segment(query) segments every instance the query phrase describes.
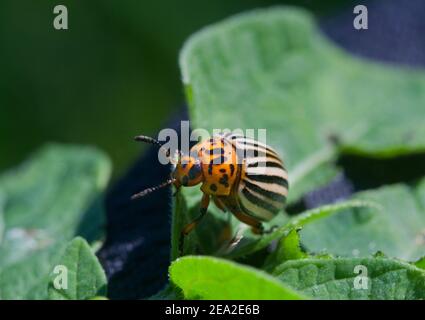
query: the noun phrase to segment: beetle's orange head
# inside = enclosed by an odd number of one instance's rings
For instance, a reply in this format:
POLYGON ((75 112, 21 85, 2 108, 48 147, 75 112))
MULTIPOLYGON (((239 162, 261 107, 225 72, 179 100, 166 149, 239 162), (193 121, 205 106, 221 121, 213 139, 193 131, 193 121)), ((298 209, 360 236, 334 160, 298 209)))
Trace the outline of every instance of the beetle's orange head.
POLYGON ((182 186, 193 186, 202 182, 203 178, 202 167, 200 162, 196 156, 183 156, 180 151, 177 151, 174 157, 170 157, 170 150, 166 149, 158 140, 150 137, 141 135, 135 137, 135 140, 152 144, 158 146, 159 148, 175 167, 171 177, 164 182, 156 186, 148 188, 132 196, 132 199, 140 198, 157 190, 168 186, 174 184, 177 189, 182 186))
POLYGON ((176 187, 185 186, 193 186, 198 184, 203 181, 203 176, 201 164, 198 159, 190 156, 182 156, 179 160, 173 173, 173 178, 177 179, 175 183, 176 187))

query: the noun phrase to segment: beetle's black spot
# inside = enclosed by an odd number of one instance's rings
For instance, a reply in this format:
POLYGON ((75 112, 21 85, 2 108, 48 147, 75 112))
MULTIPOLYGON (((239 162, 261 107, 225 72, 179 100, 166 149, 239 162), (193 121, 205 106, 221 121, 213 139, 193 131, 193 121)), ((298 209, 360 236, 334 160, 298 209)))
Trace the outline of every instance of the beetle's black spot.
POLYGON ((183 176, 182 179, 182 185, 187 186, 189 182, 189 180, 188 176, 183 176))
POLYGON ((187 163, 183 163, 185 164, 182 164, 182 168, 185 169, 187 167, 187 163))
POLYGON ((235 170, 235 166, 232 164, 230 164, 230 175, 233 176, 235 170))
POLYGON ((219 170, 221 173, 226 173, 226 169, 222 168, 219 170))
POLYGON ((228 179, 228 174, 223 174, 223 176, 219 179, 219 183, 223 185, 227 188, 229 186, 228 179))
POLYGON ((210 190, 214 192, 218 191, 217 190, 217 186, 215 184, 211 184, 210 186, 210 190))

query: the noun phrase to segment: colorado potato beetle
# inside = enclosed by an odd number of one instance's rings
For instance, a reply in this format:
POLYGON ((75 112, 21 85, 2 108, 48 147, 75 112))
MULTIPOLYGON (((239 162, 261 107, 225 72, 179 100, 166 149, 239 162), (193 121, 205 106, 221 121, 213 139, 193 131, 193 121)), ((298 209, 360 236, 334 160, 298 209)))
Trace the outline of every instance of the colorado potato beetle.
MULTIPOLYGON (((265 232, 262 223, 271 220, 284 206, 288 191, 288 179, 287 172, 283 163, 277 152, 267 145, 242 135, 227 133, 211 137, 198 143, 191 148, 189 156, 179 152, 177 159, 174 163, 175 167, 169 179, 158 186, 150 188, 132 196, 132 199, 140 198, 153 191, 171 184, 178 190, 181 186, 188 187, 201 184, 202 197, 199 216, 182 229, 180 240, 180 252, 182 252, 184 236, 191 232, 206 214, 211 198, 217 207, 224 211, 229 210, 238 220, 252 227, 252 233, 261 234, 265 232)), ((165 149, 160 142, 152 138, 144 136, 137 136, 135 140, 155 144, 161 148, 169 158, 171 152, 165 149)))

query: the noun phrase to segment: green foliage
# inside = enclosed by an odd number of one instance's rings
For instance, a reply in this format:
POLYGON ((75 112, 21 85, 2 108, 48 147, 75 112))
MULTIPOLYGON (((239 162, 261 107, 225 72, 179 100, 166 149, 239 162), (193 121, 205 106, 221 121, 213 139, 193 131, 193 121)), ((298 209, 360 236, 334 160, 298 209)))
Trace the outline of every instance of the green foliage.
MULTIPOLYGON (((376 202, 382 205, 382 210, 368 207, 348 209, 346 213, 326 218, 314 224, 306 226, 301 233, 302 242, 308 250, 316 252, 329 252, 342 256, 367 256, 379 250, 383 251, 387 255, 413 261, 424 255, 425 223, 425 210, 421 203, 425 197, 417 197, 417 193, 424 190, 418 189, 411 189, 404 185, 397 185, 385 186, 379 189, 357 193, 356 198, 376 202)), ((425 180, 420 184, 423 188, 425 180)))
POLYGON ((106 276, 97 258, 88 244, 83 238, 77 237, 69 243, 64 254, 57 264, 67 268, 67 288, 63 289, 55 287, 54 277, 58 277, 58 274, 53 274, 48 290, 49 294, 49 299, 56 300, 83 300, 106 295, 106 276))
POLYGON ((267 270, 290 287, 312 298, 319 299, 369 299, 373 300, 380 299, 424 299, 425 291, 425 271, 420 269, 423 261, 418 261, 414 265, 398 260, 388 258, 380 252, 371 257, 359 258, 335 258, 329 255, 325 256, 311 256, 301 250, 298 234, 294 228, 287 236, 283 237, 275 253, 269 256, 265 266, 267 270))
POLYGON ((425 270, 425 257, 422 257, 422 258, 415 262, 415 266, 417 267, 425 270))
POLYGON ((396 260, 385 258, 373 258, 351 258, 319 259, 315 258, 299 260, 291 260, 284 263, 272 273, 284 283, 308 296, 318 299, 369 299, 373 300, 382 299, 402 299, 425 299, 425 271, 407 263, 396 260), (367 288, 355 288, 355 277, 361 275, 354 272, 356 266, 363 266, 367 268, 367 288))
POLYGON ((260 299, 282 299, 291 300, 304 298, 303 296, 286 287, 279 281, 264 272, 226 260, 204 256, 188 256, 177 260, 170 266, 170 277, 173 282, 183 290, 185 299, 245 299, 249 300, 260 299))
POLYGON ((285 261, 292 260, 303 259, 308 258, 308 254, 302 249, 300 244, 299 233, 298 233, 300 229, 295 228, 290 230, 287 234, 280 239, 277 247, 275 251, 268 256, 266 261, 264 267, 267 271, 272 271, 276 264, 279 264, 285 261))
POLYGON ((101 220, 91 219, 90 223, 94 226, 90 231, 97 230, 86 235, 83 227, 86 223, 86 216, 89 212, 91 217, 103 217, 103 209, 99 206, 92 207, 98 200, 100 193, 106 186, 110 173, 110 166, 109 161, 104 154, 92 148, 71 146, 50 145, 42 149, 33 155, 31 159, 15 169, 0 176, 0 189, 4 199, 4 209, 3 213, 4 229, 3 240, 0 244, 0 299, 20 299, 47 298, 47 285, 49 281, 49 274, 61 255, 67 244, 75 235, 80 234, 86 237, 100 236, 101 220), (93 215, 94 207, 101 211, 93 215))

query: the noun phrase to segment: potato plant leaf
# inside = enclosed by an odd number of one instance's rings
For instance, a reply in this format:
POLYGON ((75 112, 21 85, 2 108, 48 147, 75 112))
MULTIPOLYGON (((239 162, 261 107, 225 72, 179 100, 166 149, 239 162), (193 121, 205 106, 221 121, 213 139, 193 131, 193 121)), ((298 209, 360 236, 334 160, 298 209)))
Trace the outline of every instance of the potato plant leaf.
POLYGON ((351 300, 364 299, 374 300, 387 299, 408 300, 425 298, 425 270, 416 267, 408 263, 383 257, 371 257, 367 258, 345 258, 323 259, 312 258, 299 260, 290 260, 277 267, 273 273, 278 278, 285 284, 315 299, 347 299, 351 300))
POLYGON ((299 228, 294 228, 287 233, 287 235, 283 236, 279 241, 276 249, 272 253, 268 255, 263 268, 268 271, 272 271, 276 264, 280 264, 288 260, 295 260, 308 258, 310 256, 301 248, 299 238, 299 228))
MULTIPOLYGON (((5 205, 3 214, 5 229, 0 248, 0 299, 20 299, 47 298, 47 286, 49 279, 50 268, 60 257, 67 244, 75 235, 80 234, 81 226, 85 224, 86 213, 90 212, 100 193, 106 187, 110 174, 110 164, 108 158, 101 152, 91 147, 65 146, 53 144, 43 148, 35 154, 27 161, 18 167, 5 173, 0 176, 0 188, 5 196, 5 205)), ((93 226, 98 225, 101 221, 92 218, 91 222, 93 226)), ((103 216, 103 208, 97 207, 101 212, 94 216, 99 217, 103 216)))
POLYGON ((386 186, 378 189, 361 192, 355 195, 356 199, 375 202, 381 204, 382 210, 371 207, 350 209, 344 214, 328 217, 312 225, 308 225, 300 232, 301 242, 310 252, 326 252, 336 255, 350 257, 368 256, 379 250, 383 251, 387 256, 400 258, 409 261, 414 261, 425 255, 425 207, 421 204, 425 198, 424 179, 415 190, 403 185, 396 185, 386 186))
POLYGON ((179 259, 172 263, 170 270, 170 278, 172 282, 182 290, 186 299, 245 299, 249 300, 258 299, 279 299, 292 300, 306 298, 295 291, 286 287, 278 280, 264 272, 253 268, 222 259, 204 256, 188 256, 179 259))
POLYGON ((106 295, 106 276, 97 258, 88 244, 82 237, 76 237, 68 245, 63 256, 52 269, 51 280, 48 287, 49 299, 56 300, 84 300, 104 296, 106 295))
POLYGON ((413 264, 417 267, 425 270, 425 257, 423 257, 421 258, 413 264))

